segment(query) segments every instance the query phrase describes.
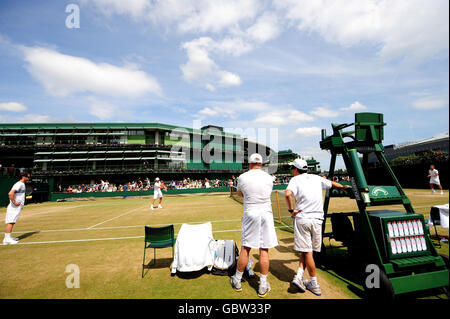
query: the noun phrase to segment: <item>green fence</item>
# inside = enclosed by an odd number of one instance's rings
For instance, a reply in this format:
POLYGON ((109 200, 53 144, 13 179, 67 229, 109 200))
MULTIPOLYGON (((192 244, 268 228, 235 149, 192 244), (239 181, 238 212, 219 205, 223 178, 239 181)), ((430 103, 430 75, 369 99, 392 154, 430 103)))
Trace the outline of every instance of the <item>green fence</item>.
POLYGON ((9 199, 8 194, 14 184, 19 180, 18 177, 2 176, 0 176, 0 207, 4 207, 8 205, 9 203, 9 199))
MULTIPOLYGON (((136 191, 114 192, 98 192, 76 193, 51 193, 49 197, 49 201, 55 201, 63 199, 84 198, 101 198, 114 197, 137 196, 148 196, 153 195, 153 189, 148 191, 136 191)), ((203 188, 181 189, 172 189, 162 193, 164 195, 189 194, 212 193, 230 193, 230 187, 216 187, 214 188, 203 188)), ((274 189, 281 190, 285 189, 288 186, 284 184, 282 185, 274 185, 274 189)))
MULTIPOLYGON (((134 191, 112 192, 98 192, 76 193, 54 193, 50 194, 50 201, 56 201, 61 199, 82 198, 88 198, 92 197, 97 198, 116 197, 135 196, 148 196, 153 195, 153 189, 148 191, 134 191)), ((229 187, 217 187, 215 188, 203 188, 181 189, 173 189, 163 193, 163 195, 187 194, 202 193, 206 193, 229 192, 229 187)))

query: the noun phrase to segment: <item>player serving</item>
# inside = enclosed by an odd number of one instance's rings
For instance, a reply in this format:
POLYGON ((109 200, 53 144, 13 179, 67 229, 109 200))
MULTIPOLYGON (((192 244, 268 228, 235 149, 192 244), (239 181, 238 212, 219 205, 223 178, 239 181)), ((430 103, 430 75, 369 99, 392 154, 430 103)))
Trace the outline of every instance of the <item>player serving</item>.
POLYGON ((154 187, 154 197, 152 201, 151 208, 151 210, 154 210, 154 206, 155 200, 159 198, 159 201, 158 208, 162 209, 163 208, 161 204, 163 199, 162 191, 160 190, 166 190, 166 187, 162 181, 157 177, 155 180, 154 187))
POLYGON ((20 172, 20 180, 14 184, 12 188, 8 194, 10 202, 7 208, 6 216, 5 221, 6 227, 5 236, 3 242, 4 245, 13 244, 17 244, 19 240, 10 236, 13 228, 24 205, 25 199, 26 188, 25 183, 30 180, 30 174, 26 172, 20 172))
POLYGON ((435 192, 433 184, 438 186, 440 190, 440 194, 443 195, 443 191, 442 187, 440 183, 439 174, 438 170, 436 170, 434 165, 430 165, 429 175, 426 177, 430 178, 429 184, 433 195, 435 192))

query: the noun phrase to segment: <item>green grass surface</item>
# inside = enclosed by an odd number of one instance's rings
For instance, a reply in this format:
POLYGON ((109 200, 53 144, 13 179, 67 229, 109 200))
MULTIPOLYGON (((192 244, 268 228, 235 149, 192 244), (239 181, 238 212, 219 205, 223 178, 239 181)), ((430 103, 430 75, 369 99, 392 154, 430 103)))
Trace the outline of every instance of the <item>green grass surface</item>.
MULTIPOLYGON (((0 246, 0 267, 2 271, 0 278, 0 298, 237 298, 256 298, 257 279, 243 282, 243 292, 237 294, 229 287, 229 278, 204 273, 189 279, 170 275, 171 248, 157 250, 157 263, 153 265, 153 250, 148 250, 146 263, 152 263, 145 276, 141 279, 144 225, 161 225, 174 224, 177 233, 183 223, 199 223, 211 221, 215 239, 234 239, 239 245, 242 211, 242 205, 226 195, 193 196, 182 197, 166 197, 163 203, 164 209, 149 210, 151 198, 101 199, 93 201, 55 202, 27 205, 21 213, 13 235, 20 238, 20 244, 12 246, 0 246), (65 283, 67 275, 65 271, 68 264, 77 264, 80 269, 80 289, 67 289, 65 283)), ((309 293, 300 294, 289 291, 289 284, 298 266, 298 253, 293 251, 293 233, 277 229, 279 246, 269 251, 271 259, 269 281, 272 287, 270 298, 292 299, 319 298, 309 293)), ((318 267, 318 277, 323 294, 320 298, 358 298, 362 296, 361 288, 356 281, 339 267, 318 267)), ((448 196, 432 195, 426 190, 406 190, 417 212, 427 217, 431 206, 448 202, 448 196)), ((336 198, 331 201, 330 212, 356 211, 355 201, 344 198, 336 198)), ((254 269, 257 274, 259 269, 257 250, 250 253, 256 264, 254 269)), ((448 255, 449 245, 443 243, 439 251, 448 255)), ((280 205, 285 217, 284 198, 280 196, 280 205)), ((448 235, 448 230, 438 227, 438 233, 448 235)), ((6 208, 1 208, 0 219, 4 219, 6 208)), ((332 253, 339 254, 342 248, 335 248, 332 253)), ((325 243, 334 246, 341 244, 333 241, 325 243)), ((437 297, 434 292, 424 297, 437 297)), ((401 210, 401 206, 388 207, 401 210)), ((274 215, 277 216, 277 209, 274 205, 274 215)), ((331 225, 327 225, 327 231, 331 230, 331 225)))

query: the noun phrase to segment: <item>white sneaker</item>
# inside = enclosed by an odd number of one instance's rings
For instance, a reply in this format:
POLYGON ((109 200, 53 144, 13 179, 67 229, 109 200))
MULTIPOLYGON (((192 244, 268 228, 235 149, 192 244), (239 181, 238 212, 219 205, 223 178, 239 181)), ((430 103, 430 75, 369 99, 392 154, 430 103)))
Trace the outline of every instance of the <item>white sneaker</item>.
POLYGON ((444 194, 442 190, 440 193, 440 195, 443 195, 444 194))
POLYGON ((310 281, 312 280, 306 280, 305 279, 304 284, 307 290, 311 291, 314 294, 318 296, 321 296, 321 290, 319 285, 312 285, 314 284, 310 281))
POLYGON ((11 239, 13 239, 15 241, 19 241, 19 238, 12 237, 11 239))
POLYGON ((154 208, 152 204, 150 207, 151 210, 154 210, 154 208))
POLYGON ((230 279, 230 283, 234 291, 235 290, 236 292, 240 292, 242 291, 241 282, 242 281, 239 281, 233 274, 230 279))
POLYGON ((4 238, 3 243, 3 245, 9 245, 9 244, 11 245, 18 244, 18 241, 14 240, 11 238, 4 238))
POLYGON ((158 207, 160 209, 162 209, 163 208, 161 204, 159 204, 158 207))
POLYGON ((265 285, 259 285, 258 293, 258 297, 262 298, 266 297, 267 293, 271 291, 271 287, 269 283, 267 281, 265 285))
POLYGON ((435 192, 434 188, 432 191, 432 194, 436 193, 435 192))
POLYGON ((306 288, 302 280, 298 278, 298 277, 296 274, 291 282, 292 285, 298 289, 302 293, 306 291, 306 288))

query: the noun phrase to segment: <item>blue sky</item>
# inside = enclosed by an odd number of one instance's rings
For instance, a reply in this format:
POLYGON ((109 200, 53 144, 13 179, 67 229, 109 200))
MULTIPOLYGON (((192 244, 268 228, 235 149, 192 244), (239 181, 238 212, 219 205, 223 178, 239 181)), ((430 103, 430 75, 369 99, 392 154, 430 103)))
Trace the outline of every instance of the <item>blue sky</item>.
POLYGON ((448 131, 449 89, 449 3, 445 0, 352 0, 342 1, 320 0, 281 0, 277 1, 235 0, 168 0, 164 1, 132 0, 26 1, 0 1, 0 122, 159 122, 191 127, 196 123, 217 125, 250 133, 259 128, 278 128, 278 140, 269 142, 280 149, 290 148, 303 155, 313 155, 323 163, 323 169, 328 165, 329 155, 319 149, 320 128, 330 129, 330 123, 352 122, 356 111, 383 112, 387 123, 385 144, 397 143, 425 138, 448 131), (80 28, 66 28, 67 4, 77 4, 80 11, 80 28))

